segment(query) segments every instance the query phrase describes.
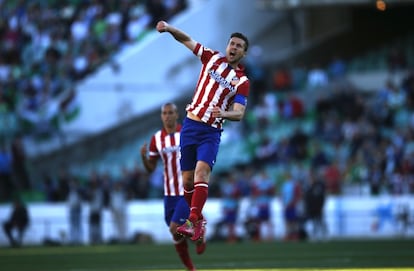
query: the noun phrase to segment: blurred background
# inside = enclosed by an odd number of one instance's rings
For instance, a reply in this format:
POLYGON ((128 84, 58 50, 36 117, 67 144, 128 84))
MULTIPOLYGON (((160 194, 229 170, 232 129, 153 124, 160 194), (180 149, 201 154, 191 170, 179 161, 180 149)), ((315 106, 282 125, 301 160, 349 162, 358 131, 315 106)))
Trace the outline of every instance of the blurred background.
POLYGON ((414 22, 411 18, 414 10, 414 1, 402 0, 120 0, 14 1, 0 0, 0 217, 4 231, 0 232, 0 245, 51 244, 87 244, 121 242, 169 242, 170 238, 163 220, 162 196, 163 192, 162 167, 149 176, 143 168, 138 149, 161 127, 160 106, 170 100, 179 105, 181 118, 185 115, 184 106, 190 101, 199 71, 200 61, 168 35, 154 32, 155 23, 162 18, 183 29, 196 40, 211 48, 224 51, 231 32, 243 32, 250 39, 250 49, 244 62, 251 84, 246 117, 241 123, 226 122, 221 147, 211 181, 206 211, 210 240, 233 242, 244 240, 326 240, 336 238, 413 238, 414 232, 414 22), (13 209, 23 222, 21 239, 8 222, 13 209), (235 223, 226 220, 226 213, 234 210, 238 216, 235 223), (260 217, 261 208, 270 208, 270 217, 260 217), (289 208, 295 211, 293 217, 285 212, 289 208))

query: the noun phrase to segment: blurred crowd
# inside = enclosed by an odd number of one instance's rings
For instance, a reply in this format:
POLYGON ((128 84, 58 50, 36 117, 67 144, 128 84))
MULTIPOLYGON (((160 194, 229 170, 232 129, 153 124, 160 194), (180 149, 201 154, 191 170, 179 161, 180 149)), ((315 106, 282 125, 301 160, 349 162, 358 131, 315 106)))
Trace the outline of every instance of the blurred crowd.
MULTIPOLYGON (((48 0, 30 1, 20 0, 16 1, 0 0, 0 171, 0 191, 4 194, 11 194, 9 191, 31 189, 31 183, 26 177, 20 178, 21 173, 15 169, 25 167, 25 160, 21 149, 20 156, 14 149, 14 145, 20 144, 23 138, 30 137, 39 140, 55 135, 63 137, 59 129, 62 123, 72 121, 81 110, 76 98, 76 83, 92 72, 103 63, 111 63, 114 69, 119 69, 112 56, 129 44, 139 42, 146 33, 154 28, 156 22, 161 19, 167 20, 187 8, 187 0, 125 0, 119 1, 85 0, 72 0, 64 1, 48 0)), ((11 199, 1 195, 0 200, 11 199)))
MULTIPOLYGON (((409 195, 414 193, 413 168, 414 154, 412 149, 414 117, 412 105, 414 74, 409 72, 398 82, 389 78, 381 89, 365 92, 357 89, 344 79, 345 74, 332 76, 326 69, 322 69, 327 81, 326 85, 316 88, 309 84, 309 75, 302 83, 303 87, 296 91, 290 87, 281 91, 272 87, 252 104, 248 119, 237 128, 250 146, 246 151, 250 153, 253 160, 215 173, 208 193, 213 197, 222 199, 222 219, 216 224, 212 239, 233 242, 241 240, 236 228, 241 222, 249 238, 258 241, 272 240, 274 236, 272 201, 277 198, 283 206, 283 217, 286 229, 285 240, 305 240, 310 233, 312 238, 325 239, 328 232, 323 214, 325 199, 327 195, 409 195), (285 104, 277 99, 296 96, 301 110, 287 110, 285 104), (273 136, 277 130, 290 123, 296 124, 290 132, 280 137, 273 136), (244 214, 240 214, 241 199, 248 199, 249 207, 244 214), (311 92, 317 96, 310 107, 303 98, 311 92), (312 225, 310 231, 304 225, 312 225), (265 103, 260 99, 268 96, 265 103), (270 111, 262 108, 267 105, 270 111)), ((74 222, 79 221, 78 212, 82 202, 87 202, 91 205, 90 223, 97 223, 97 236, 90 239, 102 242, 99 232, 101 212, 107 209, 115 214, 117 207, 136 199, 162 198, 163 193, 162 170, 149 175, 140 167, 138 161, 134 168, 123 167, 121 176, 113 176, 108 172, 92 171, 89 176, 78 176, 62 168, 57 175, 45 173, 40 184, 36 188, 47 202, 66 202, 73 207, 74 222)), ((118 215, 120 230, 125 226, 125 213, 118 215)))
POLYGON ((0 122, 5 127, 0 134, 2 144, 18 133, 39 137, 43 137, 57 132, 62 121, 69 121, 77 114, 76 97, 76 82, 84 78, 103 63, 111 63, 114 69, 118 68, 112 56, 128 44, 137 42, 150 30, 159 19, 169 19, 179 12, 187 8, 186 0, 138 0, 104 1, 97 0, 83 1, 76 0, 68 1, 23 1, 25 0, 13 1, 2 0, 0 4, 1 15, 0 24, 0 36, 1 40, 0 53, 0 122))
MULTIPOLYGON (((384 82, 380 89, 360 90, 345 78, 348 71, 347 62, 336 56, 326 66, 312 65, 307 69, 296 66, 292 68, 285 67, 270 71, 270 87, 258 92, 257 102, 252 105, 242 133, 248 143, 253 165, 266 167, 275 174, 275 181, 280 182, 284 175, 295 173, 299 182, 309 178, 311 171, 321 171, 329 194, 341 194, 345 193, 371 195, 388 194, 397 195, 414 193, 413 143, 414 137, 414 73, 411 65, 405 57, 404 50, 397 50, 391 46, 384 71, 386 75, 379 78, 384 82), (398 71, 403 74, 398 80, 395 75, 398 71)), ((259 81, 259 87, 264 84, 259 81)))
MULTIPOLYGON (((316 235, 327 235, 322 213, 325 195, 405 195, 414 193, 414 72, 407 72, 401 80, 394 80, 393 73, 413 69, 402 50, 392 48, 386 61, 389 78, 381 88, 362 92, 347 81, 348 63, 337 55, 326 65, 315 63, 307 68, 299 64, 265 68, 250 58, 246 64, 252 81, 252 94, 246 119, 239 128, 229 127, 229 133, 236 128, 249 147, 246 151, 251 159, 248 164, 240 164, 214 175, 209 193, 214 197, 223 199, 223 218, 217 226, 214 237, 233 242, 238 239, 236 228, 240 199, 248 198, 251 204, 243 224, 253 241, 273 239, 271 201, 276 197, 282 201, 287 240, 305 239, 304 221, 311 221, 316 235), (285 133, 277 133, 292 124, 295 128, 285 133), (263 234, 262 225, 268 230, 263 234)), ((70 208, 71 238, 74 243, 79 242, 80 209, 82 201, 90 203, 91 243, 101 243, 101 211, 109 207, 117 224, 120 240, 125 240, 125 202, 137 199, 161 198, 163 193, 161 172, 149 176, 138 165, 131 169, 123 167, 121 176, 112 176, 108 173, 92 171, 89 176, 78 176, 62 168, 58 174, 45 173, 36 184, 31 183, 21 139, 27 135, 41 137, 57 131, 61 121, 69 121, 76 113, 76 82, 91 73, 102 63, 113 63, 114 70, 118 68, 112 56, 124 46, 139 41, 159 19, 168 19, 188 7, 185 0, 127 0, 117 1, 83 0, 14 1, 0 0, 0 36, 2 40, 0 50, 0 179, 0 201, 12 202, 13 191, 34 190, 41 195, 40 200, 48 202, 67 202, 70 208)))

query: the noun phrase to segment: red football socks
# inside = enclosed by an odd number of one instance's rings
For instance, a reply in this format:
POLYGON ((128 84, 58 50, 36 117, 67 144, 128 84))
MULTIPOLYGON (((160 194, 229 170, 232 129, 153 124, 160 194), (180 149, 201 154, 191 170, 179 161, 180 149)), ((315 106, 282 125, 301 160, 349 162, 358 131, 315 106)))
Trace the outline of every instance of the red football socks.
POLYGON ((192 270, 194 269, 194 266, 192 262, 189 254, 187 241, 188 240, 184 239, 180 242, 175 244, 175 248, 182 262, 187 268, 187 269, 192 270))
POLYGON ((184 197, 186 201, 188 204, 188 206, 191 206, 192 197, 194 192, 194 189, 193 189, 189 191, 188 192, 185 188, 184 191, 184 197))
POLYGON ((191 203, 191 209, 190 213, 189 220, 194 223, 203 217, 202 215, 202 211, 208 196, 208 183, 204 182, 196 182, 194 185, 194 192, 191 203))

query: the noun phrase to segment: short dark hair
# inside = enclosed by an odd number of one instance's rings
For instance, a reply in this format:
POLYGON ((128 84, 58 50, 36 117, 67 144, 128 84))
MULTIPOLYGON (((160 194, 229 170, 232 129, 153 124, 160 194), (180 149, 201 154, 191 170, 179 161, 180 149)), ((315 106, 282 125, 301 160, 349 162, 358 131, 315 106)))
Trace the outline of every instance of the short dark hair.
POLYGON ((230 39, 234 37, 242 39, 245 43, 245 51, 247 51, 249 46, 249 42, 247 37, 241 33, 237 32, 235 32, 231 34, 230 39))
POLYGON ((164 107, 168 106, 172 106, 176 112, 177 110, 178 112, 177 105, 175 103, 171 102, 168 102, 164 103, 161 107, 161 112, 164 108, 164 107))

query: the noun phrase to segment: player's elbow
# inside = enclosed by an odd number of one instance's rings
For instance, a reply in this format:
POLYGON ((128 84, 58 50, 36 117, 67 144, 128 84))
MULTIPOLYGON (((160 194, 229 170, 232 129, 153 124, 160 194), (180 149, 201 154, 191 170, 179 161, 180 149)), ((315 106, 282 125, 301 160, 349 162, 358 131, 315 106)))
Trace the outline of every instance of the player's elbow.
POLYGON ((235 121, 241 121, 244 117, 244 111, 237 111, 237 114, 235 116, 235 121))
POLYGON ((234 116, 226 118, 231 121, 235 121, 238 122, 242 120, 243 118, 244 117, 237 116, 234 116))
POLYGON ((245 112, 245 107, 237 103, 235 103, 235 104, 232 111, 231 116, 232 116, 231 120, 236 121, 240 121, 244 118, 245 112))

